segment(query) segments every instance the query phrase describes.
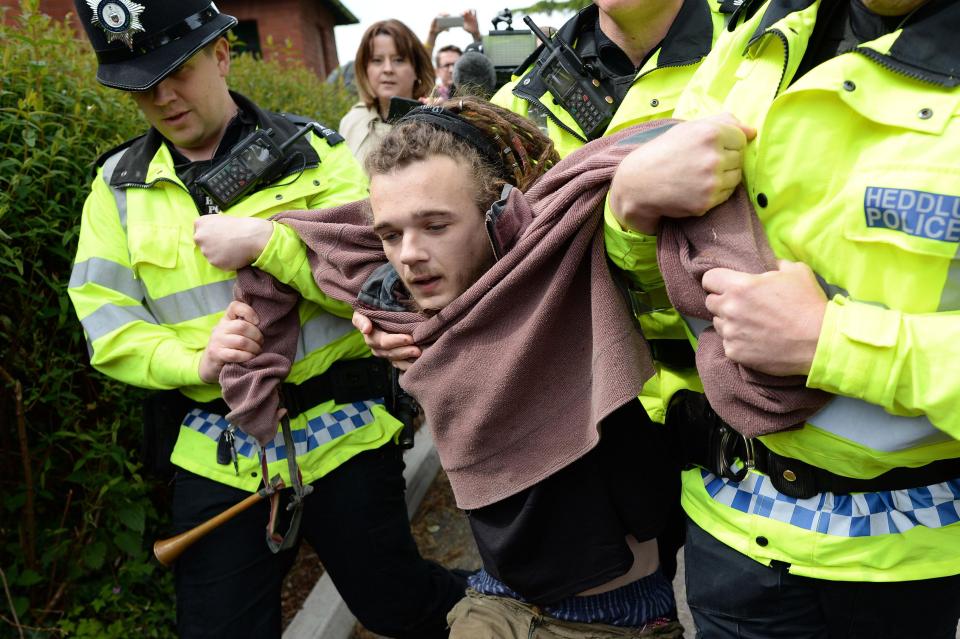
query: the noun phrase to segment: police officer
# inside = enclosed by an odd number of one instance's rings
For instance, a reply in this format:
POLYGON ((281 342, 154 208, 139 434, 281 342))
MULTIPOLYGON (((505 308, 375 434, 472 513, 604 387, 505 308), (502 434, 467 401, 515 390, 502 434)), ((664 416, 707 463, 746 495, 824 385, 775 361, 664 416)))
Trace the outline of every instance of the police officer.
MULTIPOLYGON (((611 134, 629 126, 656 119, 671 117, 680 94, 723 29, 725 12, 731 11, 731 3, 712 0, 673 0, 666 2, 627 0, 616 2, 598 0, 564 24, 553 38, 567 43, 597 77, 613 89, 610 96, 614 116, 602 135, 611 134)), ((663 289, 637 287, 636 276, 628 269, 628 287, 639 322, 651 346, 659 373, 645 385, 641 400, 652 421, 663 422, 665 418, 665 403, 675 391, 697 385, 688 337, 677 314, 672 310, 663 289)), ((523 73, 498 91, 491 101, 519 114, 528 116, 541 123, 563 157, 585 144, 589 137, 568 112, 569 108, 549 92, 542 76, 542 66, 551 53, 542 45, 520 68, 523 73)), ((625 242, 618 236, 608 233, 609 252, 623 254, 625 242)))
MULTIPOLYGON (((936 0, 838 0, 834 2, 746 1, 735 19, 741 26, 708 57, 676 107, 679 116, 690 118, 727 110, 759 131, 742 152, 744 182, 775 253, 784 260, 777 271, 757 276, 716 268, 702 278, 727 357, 772 376, 803 375, 807 385, 836 395, 801 428, 768 435, 737 447, 736 455, 756 463, 741 479, 725 478, 706 460, 683 476, 683 501, 688 516, 687 595, 700 634, 705 637, 955 638, 960 610, 960 390, 955 370, 960 350, 957 262, 960 240, 959 119, 960 54, 953 43, 960 24, 960 3, 936 0)), ((725 164, 746 145, 725 122, 701 120, 697 131, 664 135, 623 165, 630 169, 610 198, 620 225, 651 234, 663 212, 704 213, 704 177, 722 182, 725 164), (685 152, 695 143, 701 153, 685 152)))
MULTIPOLYGON (((553 38, 569 45, 598 79, 610 86, 611 121, 597 138, 649 120, 671 117, 680 94, 724 28, 724 12, 730 10, 730 3, 711 0, 673 0, 666 2, 597 0, 562 26, 553 38)), ((625 287, 654 358, 658 373, 645 384, 640 400, 649 418, 657 424, 665 421, 666 403, 675 391, 699 386, 694 369, 693 353, 681 319, 671 307, 662 288, 639 286, 641 278, 626 268, 625 287)), ((550 51, 542 45, 517 69, 521 73, 494 95, 492 102, 538 121, 563 157, 593 139, 569 112, 570 108, 548 90, 541 73, 550 51)), ((664 570, 672 576, 675 566, 674 554, 683 534, 678 532, 673 540, 661 538, 661 560, 664 570)), ((617 234, 607 233, 608 251, 623 255, 625 245, 638 239, 628 235, 626 242, 617 234)))
MULTIPOLYGON (((237 201, 219 202, 198 186, 198 177, 226 158, 237 144, 256 130, 268 130, 281 142, 297 131, 297 124, 228 90, 229 46, 224 33, 237 22, 208 0, 138 3, 127 0, 78 0, 75 7, 98 56, 98 81, 130 94, 151 126, 147 133, 103 155, 83 211, 79 244, 69 292, 88 339, 92 364, 103 373, 132 385, 169 391, 151 404, 153 423, 169 417, 178 435, 170 460, 176 467, 172 523, 179 532, 192 527, 247 497, 261 485, 261 456, 269 476, 279 474, 289 487, 288 446, 293 442, 303 479, 315 489, 305 502, 300 529, 351 609, 370 630, 396 637, 445 637, 445 614, 463 594, 464 581, 420 557, 409 530, 405 504, 401 453, 393 442, 401 425, 380 405, 383 389, 368 349, 349 321, 349 308, 317 294, 302 302, 298 355, 284 389, 292 419, 292 442, 279 436, 264 447, 228 425, 217 381, 224 363, 246 361, 259 352, 261 338, 252 309, 232 299, 233 273, 213 267, 194 243, 194 226, 200 216, 242 229, 246 220, 268 217, 281 210, 323 208, 366 197, 366 180, 341 139, 333 130, 294 142, 280 175, 237 201)), ((296 555, 296 548, 272 554, 263 537, 269 512, 265 504, 231 520, 185 552, 176 564, 177 616, 180 636, 278 637, 280 633, 280 586, 296 555)), ((302 245, 278 231, 255 264, 297 287, 301 285, 302 245)))
MULTIPOLYGON (((611 133, 633 124, 670 116, 682 90, 723 29, 722 3, 712 0, 670 0, 665 2, 597 0, 560 27, 553 39, 568 43, 594 75, 612 89, 609 96, 613 119, 603 134, 611 133)), ((565 104, 549 92, 541 73, 542 65, 551 53, 542 44, 518 69, 519 75, 499 90, 491 102, 522 115, 526 115, 541 123, 563 157, 588 141, 589 136, 570 114, 570 109, 578 105, 565 104)))

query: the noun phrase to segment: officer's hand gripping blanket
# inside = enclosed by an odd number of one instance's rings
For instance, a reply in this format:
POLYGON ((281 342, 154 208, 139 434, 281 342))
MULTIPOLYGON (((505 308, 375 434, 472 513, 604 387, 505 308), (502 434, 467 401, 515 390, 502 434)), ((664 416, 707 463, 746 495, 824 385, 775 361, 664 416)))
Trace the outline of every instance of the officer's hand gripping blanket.
MULTIPOLYGON (((720 267, 753 274, 777 270, 777 262, 760 222, 741 185, 726 203, 713 209, 702 217, 678 218, 663 218, 658 231, 657 258, 671 304, 683 315, 712 323, 713 317, 705 303, 707 293, 700 282, 709 269, 720 267)), ((779 377, 762 373, 736 363, 725 356, 722 337, 710 326, 699 333, 696 355, 697 368, 709 403, 716 413, 728 424, 748 438, 800 426, 827 403, 832 396, 822 391, 806 388, 804 376, 779 377)))

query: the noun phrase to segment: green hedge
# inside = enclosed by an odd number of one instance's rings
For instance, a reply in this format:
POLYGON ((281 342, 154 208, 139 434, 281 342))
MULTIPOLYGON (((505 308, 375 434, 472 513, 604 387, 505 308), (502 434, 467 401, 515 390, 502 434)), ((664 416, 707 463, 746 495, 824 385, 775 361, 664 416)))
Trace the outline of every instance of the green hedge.
MULTIPOLYGON (((82 205, 89 188, 93 163, 99 153, 144 130, 146 125, 129 97, 95 83, 95 60, 85 40, 77 40, 70 26, 38 13, 37 0, 24 0, 18 13, 0 21, 0 202, 0 350, 0 582, 0 635, 103 637, 173 637, 173 593, 170 573, 153 562, 148 548, 165 529, 169 490, 142 477, 138 457, 140 391, 107 379, 89 368, 84 338, 66 294, 82 205)), ((296 112, 335 125, 355 98, 323 83, 307 70, 241 57, 235 59, 230 84, 267 108, 296 112)))

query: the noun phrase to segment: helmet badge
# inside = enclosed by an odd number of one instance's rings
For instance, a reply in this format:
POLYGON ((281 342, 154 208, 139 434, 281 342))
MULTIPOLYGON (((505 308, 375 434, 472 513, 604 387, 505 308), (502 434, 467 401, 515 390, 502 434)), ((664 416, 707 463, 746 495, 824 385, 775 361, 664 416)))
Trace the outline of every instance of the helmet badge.
POLYGON ((135 33, 145 31, 139 19, 146 7, 131 0, 85 0, 93 13, 91 20, 93 25, 101 27, 104 31, 108 42, 121 41, 133 51, 133 43, 132 39, 135 33))

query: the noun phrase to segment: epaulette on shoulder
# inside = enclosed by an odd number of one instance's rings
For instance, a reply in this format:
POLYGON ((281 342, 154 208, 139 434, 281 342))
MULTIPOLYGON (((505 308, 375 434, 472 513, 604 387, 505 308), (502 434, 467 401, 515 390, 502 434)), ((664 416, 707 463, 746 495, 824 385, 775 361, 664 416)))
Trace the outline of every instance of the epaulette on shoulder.
POLYGON ((306 125, 313 121, 312 119, 305 116, 283 112, 278 115, 289 121, 295 125, 301 127, 306 125))
POLYGON ((122 143, 107 150, 97 157, 91 169, 93 175, 95 175, 98 169, 113 155, 131 146, 143 138, 147 134, 144 134, 130 139, 122 143))
MULTIPOLYGON (((328 145, 332 147, 345 141, 342 135, 337 131, 318 122, 317 123, 320 128, 320 133, 324 138, 328 145)), ((297 126, 302 127, 315 121, 314 119, 299 115, 287 113, 279 113, 282 117, 297 126)))

